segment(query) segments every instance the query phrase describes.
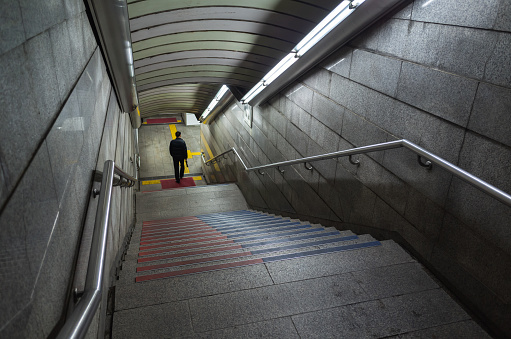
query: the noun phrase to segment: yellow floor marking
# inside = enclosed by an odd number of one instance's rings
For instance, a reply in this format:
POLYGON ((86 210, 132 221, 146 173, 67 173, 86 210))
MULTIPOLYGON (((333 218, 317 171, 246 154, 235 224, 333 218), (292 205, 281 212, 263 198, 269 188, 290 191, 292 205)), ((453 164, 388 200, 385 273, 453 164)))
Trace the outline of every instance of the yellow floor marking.
POLYGON ((170 124, 169 126, 171 134, 172 139, 175 139, 175 134, 177 131, 177 129, 175 125, 174 124, 170 124))
POLYGON ((193 180, 197 181, 202 180, 202 177, 200 176, 195 176, 197 177, 193 177, 193 180))
POLYGON ((161 183, 160 180, 153 180, 151 181, 142 181, 142 185, 146 185, 159 184, 161 183))
MULTIPOLYGON (((210 158, 210 159, 214 157, 210 148, 206 140, 202 131, 201 129, 201 135, 202 141, 203 141, 210 158)), ((217 172, 220 172, 220 168, 219 167, 215 162, 214 167, 217 172)))

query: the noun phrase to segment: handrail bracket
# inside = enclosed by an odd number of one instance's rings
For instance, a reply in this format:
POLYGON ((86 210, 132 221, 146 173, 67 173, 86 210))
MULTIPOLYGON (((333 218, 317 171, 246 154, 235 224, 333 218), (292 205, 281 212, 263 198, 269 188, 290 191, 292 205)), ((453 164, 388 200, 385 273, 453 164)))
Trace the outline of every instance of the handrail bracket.
POLYGON ((428 160, 425 162, 422 161, 422 157, 421 155, 417 155, 417 159, 420 166, 427 168, 429 170, 433 169, 432 168, 432 162, 428 160))

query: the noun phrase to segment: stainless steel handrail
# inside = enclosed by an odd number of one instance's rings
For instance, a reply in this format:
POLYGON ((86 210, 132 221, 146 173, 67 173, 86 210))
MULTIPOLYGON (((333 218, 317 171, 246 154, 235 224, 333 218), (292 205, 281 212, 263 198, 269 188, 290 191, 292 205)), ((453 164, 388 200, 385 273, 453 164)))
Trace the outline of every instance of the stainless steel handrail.
POLYGON ((57 338, 84 338, 101 302, 103 278, 104 272, 108 230, 112 192, 114 184, 114 173, 120 176, 120 186, 131 187, 136 183, 137 179, 131 176, 116 166, 112 160, 107 160, 104 165, 103 175, 97 210, 86 279, 84 290, 82 295, 63 327, 60 331, 57 338))
POLYGON ((286 161, 278 162, 265 165, 248 168, 243 161, 234 147, 207 161, 203 158, 204 163, 208 166, 213 162, 216 162, 219 157, 232 152, 238 157, 246 171, 258 171, 259 174, 264 175, 263 169, 273 168, 287 166, 315 161, 324 160, 353 155, 404 147, 414 152, 418 155, 419 162, 423 166, 429 167, 434 163, 456 176, 507 205, 511 207, 511 195, 495 187, 481 179, 460 168, 440 157, 409 141, 404 139, 394 141, 376 144, 335 152, 329 153, 286 161), (429 160, 425 164, 421 162, 421 157, 429 160))

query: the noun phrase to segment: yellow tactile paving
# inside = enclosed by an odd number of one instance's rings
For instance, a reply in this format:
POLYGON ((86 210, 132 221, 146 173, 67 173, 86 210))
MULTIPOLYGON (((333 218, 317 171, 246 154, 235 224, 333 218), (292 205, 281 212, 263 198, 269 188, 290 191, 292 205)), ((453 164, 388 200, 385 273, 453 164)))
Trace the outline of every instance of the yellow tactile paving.
POLYGON ((174 124, 170 124, 169 127, 171 134, 172 139, 175 139, 175 134, 177 131, 177 129, 175 125, 174 124))
MULTIPOLYGON (((214 156, 203 134, 202 129, 201 131, 201 135, 202 141, 203 141, 207 151, 210 158, 210 159, 214 157, 214 156)), ((215 162, 214 167, 217 172, 220 172, 220 168, 219 167, 215 162)))
POLYGON ((159 184, 161 183, 160 180, 152 180, 150 181, 142 181, 142 185, 146 185, 159 184))

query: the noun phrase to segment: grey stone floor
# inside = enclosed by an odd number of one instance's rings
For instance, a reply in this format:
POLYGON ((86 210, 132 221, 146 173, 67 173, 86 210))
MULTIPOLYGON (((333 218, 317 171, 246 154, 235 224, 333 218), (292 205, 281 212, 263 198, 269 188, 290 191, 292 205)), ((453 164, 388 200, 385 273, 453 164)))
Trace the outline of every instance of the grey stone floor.
MULTIPOLYGON (((141 160, 140 173, 140 178, 163 177, 174 177, 174 170, 170 155, 168 150, 170 142, 172 139, 171 130, 168 124, 142 125, 139 131, 139 144, 141 160)), ((200 126, 186 126, 182 123, 174 124, 177 130, 182 132, 182 137, 187 144, 188 150, 194 153, 200 153, 200 126)), ((188 160, 189 174, 198 174, 202 173, 201 166, 201 155, 195 154, 188 160)))
MULTIPOLYGON (((115 289, 115 310, 113 318, 113 338, 387 338, 489 338, 486 332, 453 300, 427 271, 398 245, 392 241, 383 241, 382 246, 299 258, 138 283, 119 283, 115 289)), ((222 211, 246 209, 246 204, 235 184, 230 184, 137 194, 137 230, 144 220, 154 220, 222 211)), ((135 236, 129 250, 137 245, 135 236)), ((129 255, 126 260, 136 260, 136 256, 129 255)), ((135 265, 122 265, 127 269, 135 265)))

